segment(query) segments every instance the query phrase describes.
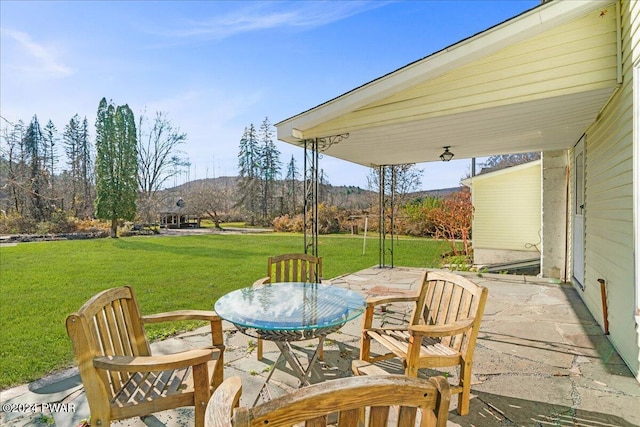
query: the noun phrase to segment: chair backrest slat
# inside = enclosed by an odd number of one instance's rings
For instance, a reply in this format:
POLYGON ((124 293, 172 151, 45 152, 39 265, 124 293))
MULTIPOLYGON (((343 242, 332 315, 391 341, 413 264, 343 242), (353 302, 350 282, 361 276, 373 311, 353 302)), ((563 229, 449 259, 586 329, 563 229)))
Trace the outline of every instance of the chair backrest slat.
POLYGON ((96 357, 113 355, 126 356, 150 356, 150 348, 140 318, 140 314, 133 291, 130 287, 123 287, 106 290, 98 294, 85 303, 78 312, 70 316, 67 323, 70 335, 73 335, 74 348, 80 369, 93 370, 89 375, 98 375, 104 383, 108 383, 110 398, 129 380, 130 374, 123 372, 96 370, 88 362, 96 357))
POLYGON ((374 406, 370 408, 369 421, 368 427, 386 427, 389 414, 389 406, 374 406))
MULTIPOLYGON (((447 324, 470 317, 476 317, 484 288, 459 275, 453 273, 437 271, 438 272, 425 272, 422 278, 423 283, 412 318, 412 324, 442 325, 447 324)), ((462 352, 466 353, 471 343, 475 343, 476 328, 454 336, 442 338, 441 344, 462 352)))
POLYGON ((122 344, 122 350, 124 355, 134 355, 134 351, 132 346, 129 325, 126 320, 125 309, 123 306, 122 301, 119 300, 114 302, 114 306, 117 310, 120 315, 116 316, 116 320, 120 337, 120 341, 122 344))
POLYGON ((364 419, 364 409, 360 408, 356 408, 354 409, 341 411, 339 415, 338 422, 338 427, 358 427, 361 419, 364 419))
POLYGON ((274 256, 268 258, 268 269, 267 273, 271 283, 282 282, 308 282, 315 283, 320 282, 322 275, 322 257, 316 257, 305 254, 286 254, 282 255, 274 256))
POLYGON ((397 427, 412 427, 415 425, 416 419, 417 408, 411 407, 400 407, 398 414, 398 418, 397 427))

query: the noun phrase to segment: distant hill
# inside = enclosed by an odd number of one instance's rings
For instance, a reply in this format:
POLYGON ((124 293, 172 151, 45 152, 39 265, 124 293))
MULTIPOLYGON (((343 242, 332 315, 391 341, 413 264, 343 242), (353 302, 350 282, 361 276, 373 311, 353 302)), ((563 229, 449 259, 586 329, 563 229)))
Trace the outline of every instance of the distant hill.
MULTIPOLYGON (((378 193, 367 189, 363 189, 357 186, 343 186, 323 185, 320 189, 320 199, 330 205, 338 206, 339 208, 350 209, 368 209, 371 205, 377 201, 378 193)), ((175 195, 183 195, 188 193, 191 188, 198 186, 212 186, 229 190, 230 194, 238 195, 239 176, 224 176, 222 177, 195 180, 164 190, 175 195)), ((462 189, 463 186, 432 190, 423 190, 415 192, 409 194, 408 198, 411 199, 429 197, 445 197, 462 189)), ((301 198, 303 185, 302 181, 298 181, 297 186, 301 198)))

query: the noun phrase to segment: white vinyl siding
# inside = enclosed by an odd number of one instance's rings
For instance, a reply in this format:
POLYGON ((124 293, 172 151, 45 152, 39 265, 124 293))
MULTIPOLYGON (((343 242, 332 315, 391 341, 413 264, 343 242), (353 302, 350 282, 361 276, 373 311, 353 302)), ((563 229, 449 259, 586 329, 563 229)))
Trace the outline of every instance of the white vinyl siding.
POLYGON ((472 189, 474 210, 473 229, 473 246, 477 249, 494 249, 539 252, 541 237, 541 177, 540 160, 532 164, 503 170, 499 173, 489 174, 485 176, 481 175, 473 179, 472 189))
POLYGON ((347 128, 351 131, 373 125, 408 122, 414 120, 525 102, 558 96, 607 88, 616 80, 616 32, 615 5, 612 4, 605 15, 601 16, 599 10, 567 24, 562 25, 528 40, 515 44, 498 52, 442 75, 351 112, 309 130, 308 133, 326 135, 336 134, 347 128))
POLYGON ((584 300, 598 321, 602 324, 602 304, 598 279, 605 279, 607 288, 610 339, 635 374, 639 371, 638 352, 635 327, 634 283, 633 200, 633 117, 632 112, 633 78, 632 61, 638 56, 638 12, 640 8, 637 2, 622 1, 621 5, 622 39, 622 63, 623 83, 620 89, 601 113, 599 118, 587 132, 586 143, 585 248, 585 277, 584 300), (631 16, 635 16, 633 26, 631 16))

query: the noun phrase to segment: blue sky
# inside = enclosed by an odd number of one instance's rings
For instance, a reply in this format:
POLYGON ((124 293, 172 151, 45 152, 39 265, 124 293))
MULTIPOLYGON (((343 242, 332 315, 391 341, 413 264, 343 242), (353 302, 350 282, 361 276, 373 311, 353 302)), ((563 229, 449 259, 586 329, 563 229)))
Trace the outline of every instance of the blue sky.
MULTIPOLYGON (((136 116, 144 112, 152 118, 157 110, 165 112, 173 124, 188 134, 188 142, 181 148, 192 163, 189 179, 237 174, 238 145, 245 127, 252 123, 258 128, 266 116, 274 124, 308 109, 538 5, 539 1, 301 1, 262 2, 254 1, 130 1, 0 1, 0 114, 12 123, 20 119, 28 123, 36 113, 42 126, 51 118, 60 133, 75 113, 88 118, 92 129, 98 104, 103 96, 117 104, 128 104, 136 116)), ((470 160, 421 164, 423 189, 454 187, 469 170, 470 160)), ((325 156, 320 163, 332 185, 356 185, 365 188, 368 169, 325 156)), ((302 150, 277 141, 283 165, 294 155, 301 163, 302 150)))

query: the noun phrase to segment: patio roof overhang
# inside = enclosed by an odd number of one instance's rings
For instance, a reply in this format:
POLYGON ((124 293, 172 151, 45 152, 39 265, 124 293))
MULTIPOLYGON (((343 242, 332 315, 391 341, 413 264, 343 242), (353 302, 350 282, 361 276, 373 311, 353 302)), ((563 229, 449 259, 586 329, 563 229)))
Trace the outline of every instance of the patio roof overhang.
POLYGON ((445 146, 450 146, 457 159, 523 152, 570 149, 594 121, 620 83, 620 39, 616 5, 609 0, 579 1, 556 0, 541 5, 487 30, 361 86, 318 106, 276 124, 278 139, 302 147, 305 140, 348 134, 348 138, 332 145, 319 146, 324 154, 366 166, 374 166, 437 161, 445 146))

